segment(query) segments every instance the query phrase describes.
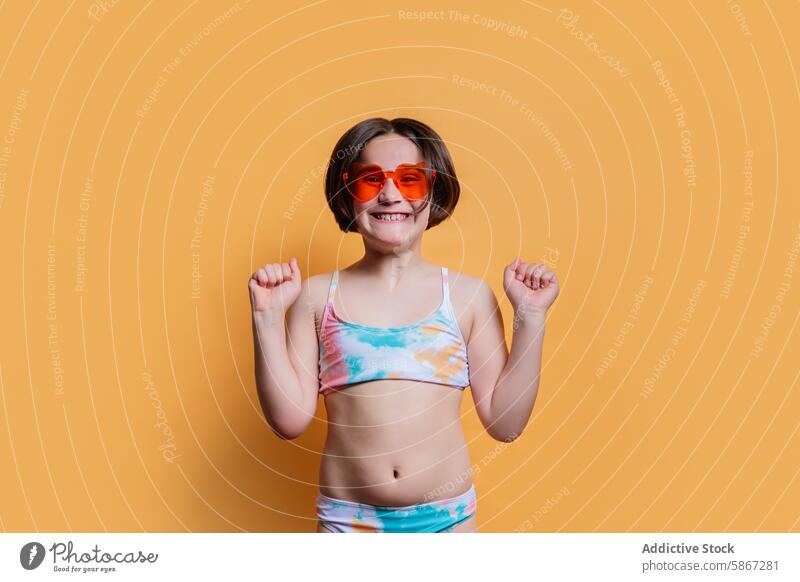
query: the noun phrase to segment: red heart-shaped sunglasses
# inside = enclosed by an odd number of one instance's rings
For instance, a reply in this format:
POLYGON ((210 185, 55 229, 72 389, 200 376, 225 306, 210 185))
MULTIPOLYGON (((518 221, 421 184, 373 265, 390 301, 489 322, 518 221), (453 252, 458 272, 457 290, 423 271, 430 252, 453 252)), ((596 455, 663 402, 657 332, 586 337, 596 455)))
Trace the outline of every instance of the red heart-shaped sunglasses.
POLYGON ((416 164, 400 163, 394 170, 384 171, 378 164, 365 164, 355 163, 351 165, 350 170, 343 173, 343 177, 346 189, 356 199, 362 202, 366 202, 376 197, 383 188, 387 180, 391 178, 397 188, 407 200, 420 200, 426 197, 436 175, 436 170, 431 169, 431 177, 429 181, 424 161, 416 164))

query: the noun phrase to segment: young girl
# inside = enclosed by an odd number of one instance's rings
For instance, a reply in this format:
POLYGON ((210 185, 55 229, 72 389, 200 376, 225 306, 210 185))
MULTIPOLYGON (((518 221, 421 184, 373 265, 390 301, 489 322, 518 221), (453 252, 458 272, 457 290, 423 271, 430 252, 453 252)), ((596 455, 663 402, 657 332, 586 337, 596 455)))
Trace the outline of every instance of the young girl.
POLYGON ((341 230, 361 235, 365 256, 344 269, 303 279, 295 257, 287 263, 270 263, 253 273, 249 281, 258 394, 267 422, 279 437, 292 440, 302 434, 316 414, 319 393, 323 394, 329 421, 317 499, 317 532, 475 532, 476 494, 459 414, 463 390, 470 385, 479 419, 492 438, 509 443, 521 434, 530 417, 538 389, 546 311, 560 292, 556 275, 544 265, 514 260, 503 269, 504 289, 514 310, 513 339, 509 355, 497 300, 489 285, 479 278, 449 271, 426 260, 421 253, 423 233, 451 215, 461 192, 449 152, 437 132, 418 120, 371 118, 358 123, 340 138, 329 161, 325 186, 328 204, 341 230))

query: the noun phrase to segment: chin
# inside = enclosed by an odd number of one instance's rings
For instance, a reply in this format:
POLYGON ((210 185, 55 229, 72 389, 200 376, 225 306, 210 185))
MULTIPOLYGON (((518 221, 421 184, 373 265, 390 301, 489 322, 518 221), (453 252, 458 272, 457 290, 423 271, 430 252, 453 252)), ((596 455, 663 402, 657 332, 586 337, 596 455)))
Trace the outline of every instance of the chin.
POLYGON ((401 250, 406 247, 410 247, 411 239, 407 238, 397 238, 387 239, 385 238, 371 237, 375 244, 379 245, 387 250, 393 251, 397 250, 401 250))
POLYGON ((409 247, 416 237, 415 233, 410 232, 404 233, 399 233, 391 237, 381 236, 373 231, 369 233, 369 239, 373 244, 381 247, 388 251, 401 250, 406 247, 409 247))

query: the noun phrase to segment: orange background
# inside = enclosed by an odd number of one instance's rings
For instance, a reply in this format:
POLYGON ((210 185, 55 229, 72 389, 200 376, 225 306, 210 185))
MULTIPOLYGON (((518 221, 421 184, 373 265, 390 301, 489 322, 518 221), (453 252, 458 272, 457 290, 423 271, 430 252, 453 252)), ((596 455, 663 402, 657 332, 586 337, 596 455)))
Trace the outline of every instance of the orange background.
POLYGON ((340 134, 366 116, 413 116, 433 126, 448 142, 462 185, 462 198, 452 219, 425 234, 424 252, 431 261, 489 280, 501 302, 509 340, 511 312, 501 287, 502 269, 518 252, 526 261, 547 260, 562 282, 561 294, 548 316, 540 394, 526 433, 509 446, 484 435, 469 395, 463 401, 463 422, 475 468, 480 531, 800 531, 798 340, 800 205, 797 167, 800 41, 794 32, 800 13, 797 3, 731 2, 409 3, 399 8, 355 2, 83 2, 5 2, 0 9, 0 220, 5 273, 0 364, 0 525, 3 531, 312 531, 320 454, 325 436, 324 407, 306 435, 282 442, 265 425, 255 391, 247 278, 257 266, 298 256, 303 274, 328 272, 360 257, 360 238, 340 233, 324 201, 321 168, 340 134), (401 11, 440 11, 423 20, 401 11))

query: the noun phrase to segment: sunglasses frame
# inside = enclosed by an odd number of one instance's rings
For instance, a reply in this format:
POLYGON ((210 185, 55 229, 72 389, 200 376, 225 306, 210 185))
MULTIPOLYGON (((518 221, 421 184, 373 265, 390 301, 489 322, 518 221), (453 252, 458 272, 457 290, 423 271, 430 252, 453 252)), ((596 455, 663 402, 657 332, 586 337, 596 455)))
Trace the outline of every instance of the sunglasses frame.
POLYGON ((345 171, 342 175, 345 188, 352 197, 361 202, 368 202, 378 196, 385 186, 388 179, 391 178, 396 187, 407 200, 414 201, 423 200, 430 192, 437 173, 435 169, 430 169, 430 179, 426 196, 422 198, 407 198, 396 178, 397 171, 407 168, 427 170, 424 160, 415 164, 407 163, 402 163, 392 170, 383 170, 379 164, 365 164, 354 162, 349 169, 359 170, 365 168, 372 167, 376 168, 376 173, 381 172, 383 177, 379 188, 376 189, 376 194, 367 200, 363 200, 357 197, 350 189, 347 182, 349 171, 345 171))

